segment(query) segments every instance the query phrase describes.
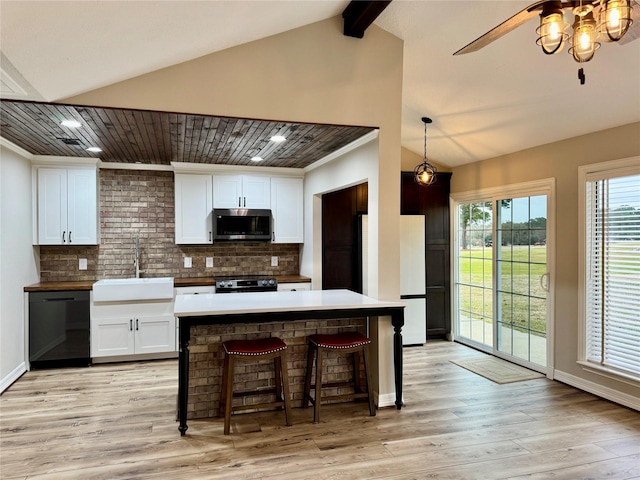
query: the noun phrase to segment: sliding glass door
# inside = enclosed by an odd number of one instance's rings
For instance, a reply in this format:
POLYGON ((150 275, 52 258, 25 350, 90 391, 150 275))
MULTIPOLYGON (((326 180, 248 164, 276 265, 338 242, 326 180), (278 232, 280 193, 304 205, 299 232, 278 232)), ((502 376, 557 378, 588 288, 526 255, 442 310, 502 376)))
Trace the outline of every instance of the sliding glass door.
POLYGON ((538 185, 529 192, 519 187, 517 196, 507 188, 503 191, 479 192, 462 200, 454 199, 455 207, 454 292, 454 335, 457 340, 511 361, 541 371, 549 367, 549 335, 552 309, 549 300, 550 273, 549 216, 549 200, 553 185, 542 188, 538 185))
POLYGON ((546 342, 547 330, 547 299, 548 279, 547 256, 547 198, 543 195, 526 197, 501 199, 497 201, 497 221, 495 249, 496 267, 496 303, 498 311, 496 317, 496 349, 500 353, 542 366, 546 366, 547 360, 546 342))

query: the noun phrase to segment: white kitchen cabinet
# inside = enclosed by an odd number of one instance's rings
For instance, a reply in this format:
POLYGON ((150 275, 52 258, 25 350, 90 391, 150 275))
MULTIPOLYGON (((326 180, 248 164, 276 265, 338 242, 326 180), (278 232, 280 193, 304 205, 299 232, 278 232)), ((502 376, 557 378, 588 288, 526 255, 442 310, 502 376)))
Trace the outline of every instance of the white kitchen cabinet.
MULTIPOLYGON (((201 286, 178 287, 174 288, 175 296, 180 295, 197 294, 211 294, 215 293, 215 286, 211 285, 205 285, 201 286)), ((175 325, 176 327, 176 351, 179 351, 179 318, 176 317, 175 325)))
MULTIPOLYGON (((100 302, 92 303, 91 314, 91 355, 94 360, 106 357, 118 357, 148 354, 156 354, 158 358, 164 357, 166 353, 174 353, 176 349, 176 325, 173 313, 173 299, 164 301, 126 302, 100 302)), ((150 358, 154 355, 148 355, 144 358, 150 358)))
POLYGON ((279 283, 277 287, 277 291, 307 291, 311 290, 311 282, 295 282, 293 283, 279 283))
POLYGON ((133 355, 135 352, 135 336, 133 333, 133 316, 124 317, 106 318, 96 320, 91 322, 91 358, 107 356, 124 355, 133 355))
POLYGON ((270 184, 270 177, 266 176, 250 175, 234 175, 220 174, 213 176, 213 207, 225 209, 244 208, 267 209, 271 209, 270 184))
POLYGON ((303 206, 303 178, 272 177, 271 182, 271 206, 273 218, 272 229, 272 243, 304 243, 303 206))
POLYGON ((213 187, 213 177, 209 175, 189 174, 175 174, 175 244, 213 244, 212 231, 213 187))
POLYGON ((96 245, 98 241, 98 234, 97 172, 95 168, 48 168, 42 167, 37 169, 37 245, 96 245))

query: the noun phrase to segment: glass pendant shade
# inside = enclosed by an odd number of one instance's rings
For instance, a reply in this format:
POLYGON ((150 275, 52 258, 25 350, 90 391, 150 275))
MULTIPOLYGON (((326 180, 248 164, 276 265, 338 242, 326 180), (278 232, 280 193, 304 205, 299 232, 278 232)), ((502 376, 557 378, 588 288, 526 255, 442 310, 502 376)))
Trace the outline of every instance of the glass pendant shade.
POLYGON ((572 46, 569 50, 576 62, 581 63, 590 61, 593 57, 596 50, 600 47, 600 43, 596 41, 597 32, 596 31, 596 23, 592 12, 589 12, 581 17, 576 15, 573 27, 572 46))
POLYGON ((417 183, 424 186, 430 185, 435 182, 437 169, 434 166, 425 161, 417 166, 414 170, 414 178, 417 183))
POLYGON ((542 49, 545 54, 554 54, 561 51, 568 36, 566 32, 567 25, 564 21, 560 2, 551 1, 544 4, 542 13, 540 16, 540 26, 535 30, 539 37, 536 42, 542 49))
POLYGON ((599 10, 598 19, 597 31, 602 40, 614 42, 620 40, 627 31, 633 22, 631 15, 631 0, 607 0, 602 2, 599 10))

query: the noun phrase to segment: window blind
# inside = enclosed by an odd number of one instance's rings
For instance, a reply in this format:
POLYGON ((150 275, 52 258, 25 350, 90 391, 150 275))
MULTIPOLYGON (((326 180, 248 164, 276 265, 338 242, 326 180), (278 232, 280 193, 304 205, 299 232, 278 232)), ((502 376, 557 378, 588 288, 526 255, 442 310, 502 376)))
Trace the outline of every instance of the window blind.
POLYGON ((586 360, 629 374, 640 379, 640 175, 627 175, 618 177, 587 179, 586 192, 586 273, 586 360))

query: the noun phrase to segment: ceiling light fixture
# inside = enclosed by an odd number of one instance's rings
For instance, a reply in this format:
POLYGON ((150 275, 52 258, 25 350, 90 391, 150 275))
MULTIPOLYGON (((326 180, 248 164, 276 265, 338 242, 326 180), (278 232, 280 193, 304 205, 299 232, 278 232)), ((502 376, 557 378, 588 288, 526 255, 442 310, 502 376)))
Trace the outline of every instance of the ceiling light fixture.
POLYGON ((73 128, 78 128, 82 126, 83 125, 79 122, 75 120, 63 120, 61 123, 61 125, 66 127, 73 128))
POLYGON ((284 142, 286 139, 284 136, 280 135, 275 135, 271 137, 270 140, 276 143, 284 142))
MULTIPOLYGON (((554 54, 561 51, 565 42, 570 35, 566 33, 567 25, 563 19, 562 10, 571 8, 574 16, 569 52, 577 63, 586 63, 594 57, 594 53, 601 45, 597 40, 601 40, 605 42, 617 42, 624 36, 633 22, 632 15, 632 0, 580 0, 578 5, 574 2, 549 1, 542 3, 542 12, 540 16, 540 24, 536 31, 539 36, 535 43, 541 46, 544 54, 554 54)), ((578 76, 582 85, 585 79, 584 71, 580 67, 578 76)))
POLYGON ((436 175, 437 171, 436 167, 430 164, 427 159, 426 149, 427 141, 427 124, 433 123, 429 117, 422 117, 422 121, 424 124, 424 153, 423 162, 415 167, 414 172, 414 179, 418 184, 426 186, 434 183, 436 179, 436 175))
POLYGON ((102 152, 102 149, 98 147, 90 147, 86 149, 87 151, 95 153, 102 152))
POLYGON ((563 20, 562 1, 549 1, 544 4, 542 13, 540 16, 540 26, 535 30, 539 37, 536 42, 542 49, 545 54, 554 54, 561 50, 569 36, 566 30, 568 26, 563 20))
POLYGON ((251 161, 258 162, 263 161, 263 158, 259 156, 253 156, 252 158, 251 156, 251 161))

